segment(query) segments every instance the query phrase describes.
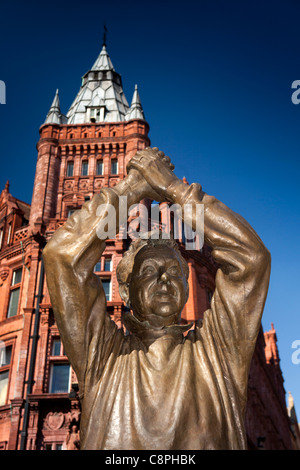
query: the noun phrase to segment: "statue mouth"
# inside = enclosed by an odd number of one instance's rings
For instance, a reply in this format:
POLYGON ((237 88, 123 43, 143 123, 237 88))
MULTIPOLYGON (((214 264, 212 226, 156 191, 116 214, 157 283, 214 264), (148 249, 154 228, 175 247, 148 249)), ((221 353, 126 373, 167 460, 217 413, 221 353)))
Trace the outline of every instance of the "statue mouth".
POLYGON ((161 298, 161 299, 165 298, 167 299, 171 299, 175 298, 175 295, 169 292, 164 291, 160 290, 158 291, 156 291, 153 295, 153 296, 157 296, 161 298))

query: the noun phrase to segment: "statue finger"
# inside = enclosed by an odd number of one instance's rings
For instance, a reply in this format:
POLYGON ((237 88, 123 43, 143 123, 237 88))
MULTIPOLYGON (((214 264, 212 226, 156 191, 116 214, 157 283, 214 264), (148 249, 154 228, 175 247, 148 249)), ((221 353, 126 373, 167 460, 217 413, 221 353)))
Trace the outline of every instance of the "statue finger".
POLYGON ((166 156, 164 156, 163 161, 166 163, 171 163, 171 161, 170 157, 166 156))
POLYGON ((139 160, 134 160, 132 159, 127 163, 126 168, 127 172, 131 171, 130 170, 130 169, 134 169, 132 168, 139 170, 140 164, 139 160))

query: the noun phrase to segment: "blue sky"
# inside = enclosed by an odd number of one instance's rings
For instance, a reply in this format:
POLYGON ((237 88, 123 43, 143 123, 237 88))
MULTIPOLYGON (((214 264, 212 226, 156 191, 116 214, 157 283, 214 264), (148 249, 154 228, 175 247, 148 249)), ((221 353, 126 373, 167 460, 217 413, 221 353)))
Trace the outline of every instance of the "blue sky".
POLYGON ((299 315, 300 291, 298 278, 299 264, 299 181, 300 106, 292 103, 292 82, 300 79, 300 46, 299 23, 300 5, 297 0, 223 1, 126 1, 60 1, 44 2, 11 0, 0 2, 0 79, 6 83, 6 105, 0 105, 0 156, 1 160, 0 189, 9 178, 11 194, 27 202, 31 201, 37 153, 38 130, 44 121, 58 87, 62 111, 66 113, 79 89, 82 75, 91 67, 101 50, 104 21, 108 27, 107 48, 115 69, 122 75, 124 92, 130 103, 137 82, 146 118, 150 125, 150 141, 171 157, 175 165, 175 173, 191 182, 200 182, 206 192, 215 196, 249 221, 272 253, 272 269, 270 287, 262 322, 264 330, 269 330, 273 321, 276 329, 285 389, 292 392, 300 421, 300 365, 292 364, 292 343, 300 338, 300 320, 299 315))

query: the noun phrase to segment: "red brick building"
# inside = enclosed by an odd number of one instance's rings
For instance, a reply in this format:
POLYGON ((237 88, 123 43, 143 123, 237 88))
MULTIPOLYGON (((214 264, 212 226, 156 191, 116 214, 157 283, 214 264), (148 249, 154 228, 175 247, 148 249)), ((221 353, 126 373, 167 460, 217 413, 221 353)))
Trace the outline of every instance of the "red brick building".
MULTIPOLYGON (((148 124, 145 119, 137 87, 129 107, 123 91, 121 77, 115 70, 104 46, 92 68, 83 77, 80 89, 66 116, 61 114, 58 91, 44 123, 40 129, 36 171, 31 206, 10 195, 8 182, 0 195, 0 448, 10 450, 25 449, 32 450, 77 448, 80 407, 77 391, 76 377, 65 355, 53 314, 45 280, 42 261, 42 250, 54 231, 64 223, 69 215, 103 187, 113 186, 125 176, 127 163, 136 151, 150 145, 148 124)), ((276 341, 276 334, 273 328, 265 334, 261 330, 252 364, 249 383, 249 398, 246 421, 249 449, 292 449, 296 445, 285 403, 285 394, 276 341)), ((183 322, 197 321, 209 306, 214 289, 216 268, 207 246, 200 251, 181 250, 190 268, 189 288, 191 294, 182 314, 183 322)), ((128 245, 128 240, 119 238, 108 241, 104 254, 95 267, 95 272, 102 278, 106 293, 108 311, 119 326, 122 326, 121 314, 125 307, 119 295, 115 269, 128 245)), ((162 210, 161 225, 166 222, 162 210)))

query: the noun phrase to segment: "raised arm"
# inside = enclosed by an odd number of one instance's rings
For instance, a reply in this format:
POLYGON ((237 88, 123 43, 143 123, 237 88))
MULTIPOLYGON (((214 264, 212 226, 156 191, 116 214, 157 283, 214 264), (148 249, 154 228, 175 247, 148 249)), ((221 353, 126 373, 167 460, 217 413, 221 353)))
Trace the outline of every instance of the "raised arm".
POLYGON ((93 272, 96 264, 105 248, 105 241, 97 238, 97 229, 105 215, 105 208, 109 203, 117 207, 117 195, 111 190, 107 189, 102 191, 91 200, 83 205, 82 209, 73 213, 64 226, 57 230, 45 248, 43 253, 48 289, 56 320, 66 352, 80 382, 84 379, 84 375, 93 339, 105 326, 110 328, 110 320, 106 313, 106 298, 100 280, 93 272))
POLYGON ((212 255, 221 268, 217 270, 216 281, 216 286, 211 305, 211 309, 205 313, 203 324, 203 331, 213 336, 215 342, 225 356, 239 387, 243 387, 248 374, 248 370, 255 345, 268 288, 270 269, 270 254, 256 233, 244 219, 215 198, 204 193, 200 185, 195 183, 188 185, 178 179, 166 164, 170 159, 156 149, 147 149, 138 153, 128 165, 132 168, 136 168, 159 193, 161 197, 170 202, 178 204, 183 208, 184 222, 196 229, 196 220, 190 211, 185 213, 184 208, 185 204, 190 204, 194 209, 197 204, 202 204, 204 212, 204 240, 212 249, 212 255))
POLYGON ((84 381, 87 368, 90 370, 94 369, 93 365, 107 354, 109 339, 117 329, 106 311, 106 300, 103 288, 99 277, 94 274, 94 266, 99 260, 105 248, 105 232, 109 213, 115 220, 110 221, 115 223, 115 233, 119 232, 119 207, 126 217, 128 207, 146 197, 159 197, 135 170, 132 170, 125 179, 113 188, 105 188, 90 201, 85 203, 81 210, 75 211, 67 221, 64 226, 57 230, 45 248, 43 253, 48 289, 56 320, 66 352, 78 378, 81 390, 84 381), (122 206, 120 206, 120 196, 122 196, 122 206))

